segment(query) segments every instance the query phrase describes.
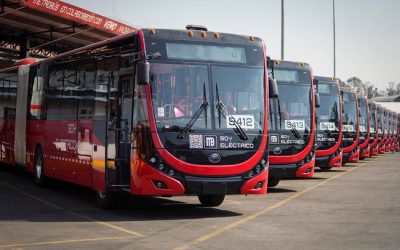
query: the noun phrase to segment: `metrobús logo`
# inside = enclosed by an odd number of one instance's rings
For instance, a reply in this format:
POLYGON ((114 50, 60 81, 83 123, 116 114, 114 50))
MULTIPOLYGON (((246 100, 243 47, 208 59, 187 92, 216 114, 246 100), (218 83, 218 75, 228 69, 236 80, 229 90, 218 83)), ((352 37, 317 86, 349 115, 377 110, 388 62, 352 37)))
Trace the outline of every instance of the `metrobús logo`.
POLYGON ((235 141, 235 139, 233 136, 219 135, 220 136, 214 135, 191 134, 189 134, 189 148, 192 149, 254 149, 254 144, 250 142, 235 141))

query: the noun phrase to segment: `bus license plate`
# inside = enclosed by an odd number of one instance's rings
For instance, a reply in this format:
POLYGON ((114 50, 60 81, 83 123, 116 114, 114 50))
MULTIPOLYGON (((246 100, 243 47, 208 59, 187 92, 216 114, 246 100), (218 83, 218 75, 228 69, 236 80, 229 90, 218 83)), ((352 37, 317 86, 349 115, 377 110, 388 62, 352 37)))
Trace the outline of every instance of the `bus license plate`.
POLYGON ((296 128, 298 130, 305 130, 305 121, 303 120, 285 120, 285 129, 288 130, 293 129, 291 128, 296 128))
POLYGON ((321 122, 320 125, 320 130, 325 130, 334 131, 336 129, 335 124, 336 123, 330 122, 321 122))
POLYGON ((343 131, 346 132, 351 132, 355 131, 354 128, 354 126, 352 125, 343 125, 343 131))
POLYGON ((226 123, 227 128, 235 128, 235 121, 241 128, 248 129, 253 129, 255 128, 254 123, 254 116, 252 115, 232 115, 229 117, 227 117, 226 121, 227 125, 226 123))

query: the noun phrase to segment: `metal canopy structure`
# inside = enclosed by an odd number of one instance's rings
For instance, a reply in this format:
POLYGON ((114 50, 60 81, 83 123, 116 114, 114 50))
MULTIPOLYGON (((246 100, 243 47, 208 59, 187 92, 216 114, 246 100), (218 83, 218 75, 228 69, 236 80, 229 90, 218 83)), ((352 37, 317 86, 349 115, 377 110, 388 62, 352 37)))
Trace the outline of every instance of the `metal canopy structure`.
POLYGON ((19 60, 25 58, 30 57, 43 58, 55 55, 96 42, 110 38, 114 36, 132 32, 135 28, 64 2, 55 0, 0 0, 0 68, 9 67, 19 60))

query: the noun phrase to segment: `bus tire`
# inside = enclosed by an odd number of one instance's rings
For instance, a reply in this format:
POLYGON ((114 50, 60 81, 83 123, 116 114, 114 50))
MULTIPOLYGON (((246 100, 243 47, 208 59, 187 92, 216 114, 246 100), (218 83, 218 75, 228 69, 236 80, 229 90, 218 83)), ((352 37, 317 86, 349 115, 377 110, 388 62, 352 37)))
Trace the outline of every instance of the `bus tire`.
POLYGON ((279 184, 280 180, 279 178, 269 178, 268 181, 268 187, 275 187, 279 184))
POLYGON ((202 206, 207 207, 215 207, 221 205, 224 200, 225 196, 226 195, 198 195, 198 198, 202 206))
POLYGON ((109 210, 113 209, 117 207, 117 196, 115 192, 105 191, 96 191, 96 197, 97 203, 99 207, 105 210, 109 210))
POLYGON ((34 178, 36 185, 40 187, 44 187, 45 185, 45 178, 44 171, 45 173, 44 165, 43 154, 41 148, 38 148, 36 151, 34 161, 34 178))

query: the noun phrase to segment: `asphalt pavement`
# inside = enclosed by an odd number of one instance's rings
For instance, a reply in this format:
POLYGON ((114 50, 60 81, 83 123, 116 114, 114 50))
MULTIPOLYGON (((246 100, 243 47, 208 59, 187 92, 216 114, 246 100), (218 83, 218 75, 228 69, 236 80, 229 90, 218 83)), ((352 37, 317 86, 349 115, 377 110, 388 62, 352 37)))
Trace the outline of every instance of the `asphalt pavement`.
POLYGON ((34 185, 32 175, 13 168, 0 166, 0 249, 190 249, 371 249, 400 249, 400 153, 388 154, 327 171, 316 171, 314 178, 308 179, 284 180, 275 188, 270 188, 268 195, 227 196, 225 202, 218 208, 205 208, 200 206, 197 197, 123 197, 121 209, 105 211, 97 207, 93 192, 87 188, 52 180, 47 188, 39 188, 34 185))

